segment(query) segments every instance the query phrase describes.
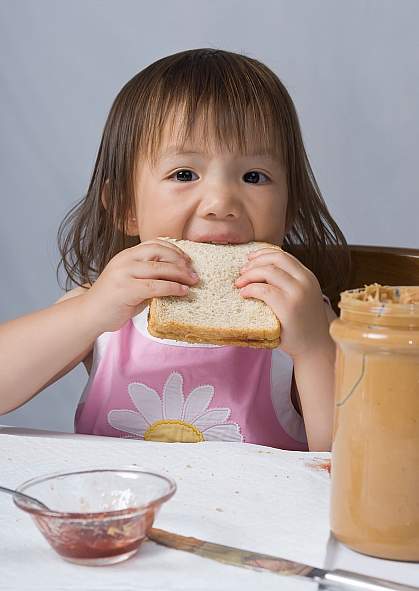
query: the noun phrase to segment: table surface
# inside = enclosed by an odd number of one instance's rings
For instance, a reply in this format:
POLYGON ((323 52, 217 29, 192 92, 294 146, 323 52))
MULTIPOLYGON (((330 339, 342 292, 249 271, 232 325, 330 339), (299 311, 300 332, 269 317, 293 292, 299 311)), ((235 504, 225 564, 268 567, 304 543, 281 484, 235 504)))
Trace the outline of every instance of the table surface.
MULTIPOLYGON (((329 453, 293 452, 248 444, 204 442, 197 444, 171 444, 0 427, 0 484, 13 488, 25 480, 49 472, 90 467, 118 467, 133 465, 169 475, 178 483, 176 495, 160 511, 154 526, 181 534, 290 559, 324 568, 341 568, 419 586, 419 564, 380 560, 350 551, 329 535, 329 500, 330 478, 322 463, 331 457, 329 453)), ((28 516, 17 509, 8 495, 0 495, 0 589, 63 590, 181 590, 253 590, 257 584, 265 590, 312 590, 318 587, 310 581, 228 566, 190 554, 145 542, 135 556, 120 564, 103 567, 87 567, 65 562, 51 549, 28 516)))

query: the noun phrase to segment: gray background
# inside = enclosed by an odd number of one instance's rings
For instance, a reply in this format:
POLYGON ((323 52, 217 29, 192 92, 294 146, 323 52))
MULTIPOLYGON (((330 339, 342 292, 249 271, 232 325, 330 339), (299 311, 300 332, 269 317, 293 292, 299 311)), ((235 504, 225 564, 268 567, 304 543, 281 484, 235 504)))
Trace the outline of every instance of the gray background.
MULTIPOLYGON (((322 1, 274 0, 109 1, 87 0, 0 0, 0 161, 1 199, 0 217, 1 322, 51 304, 61 293, 54 277, 58 256, 54 238, 61 218, 87 187, 107 112, 119 88, 138 71, 160 57, 188 48, 214 47, 243 52, 264 62, 280 76, 295 101, 312 167, 331 211, 350 243, 419 247, 418 225, 419 205, 419 32, 419 0, 322 1)), ((0 418, 0 423, 72 431, 73 413, 87 376, 80 366, 23 407, 0 418)))

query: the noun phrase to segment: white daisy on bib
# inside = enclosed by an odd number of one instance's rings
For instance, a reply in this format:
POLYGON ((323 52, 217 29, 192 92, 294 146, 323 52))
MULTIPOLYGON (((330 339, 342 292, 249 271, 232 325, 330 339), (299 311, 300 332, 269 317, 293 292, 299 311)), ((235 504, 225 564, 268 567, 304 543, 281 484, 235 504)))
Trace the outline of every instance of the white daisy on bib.
POLYGON ((231 410, 227 408, 216 408, 207 410, 214 395, 214 387, 210 385, 203 385, 193 389, 185 400, 183 392, 183 378, 180 373, 172 372, 165 383, 162 397, 153 389, 142 383, 131 383, 128 387, 128 393, 137 411, 127 410, 113 410, 108 413, 108 422, 113 428, 131 434, 148 441, 179 442, 191 443, 205 441, 243 441, 239 426, 235 423, 227 423, 231 410))

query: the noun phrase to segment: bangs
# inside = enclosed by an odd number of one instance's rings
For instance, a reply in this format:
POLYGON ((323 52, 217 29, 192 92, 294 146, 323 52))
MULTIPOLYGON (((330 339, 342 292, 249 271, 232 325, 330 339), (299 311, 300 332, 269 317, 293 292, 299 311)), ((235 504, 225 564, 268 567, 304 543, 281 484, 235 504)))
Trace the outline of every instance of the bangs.
POLYGON ((183 55, 179 62, 168 66, 164 72, 158 71, 159 79, 152 85, 142 112, 142 124, 138 138, 137 150, 153 163, 157 160, 159 152, 168 139, 180 149, 190 142, 198 142, 201 148, 209 152, 216 150, 235 152, 245 155, 258 154, 268 154, 282 161, 286 161, 285 140, 285 131, 287 127, 287 114, 284 110, 284 102, 281 98, 282 87, 276 76, 256 60, 234 54, 224 54, 212 51, 201 55, 183 55))

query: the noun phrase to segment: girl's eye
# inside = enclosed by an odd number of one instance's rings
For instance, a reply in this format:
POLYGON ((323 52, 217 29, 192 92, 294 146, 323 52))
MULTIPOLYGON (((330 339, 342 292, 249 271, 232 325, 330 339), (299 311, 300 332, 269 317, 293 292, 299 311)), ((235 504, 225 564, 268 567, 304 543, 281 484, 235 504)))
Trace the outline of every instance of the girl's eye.
POLYGON ((180 170, 173 174, 172 176, 173 178, 174 176, 177 181, 186 182, 193 181, 198 179, 198 176, 193 172, 190 170, 186 169, 184 170, 180 170), (192 178, 194 174, 196 178, 192 178))
POLYGON ((250 171, 243 176, 243 180, 248 183, 259 184, 269 182, 270 179, 263 173, 255 171, 250 171))

